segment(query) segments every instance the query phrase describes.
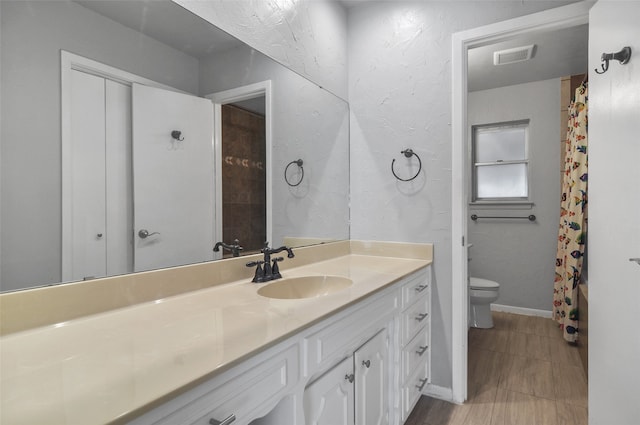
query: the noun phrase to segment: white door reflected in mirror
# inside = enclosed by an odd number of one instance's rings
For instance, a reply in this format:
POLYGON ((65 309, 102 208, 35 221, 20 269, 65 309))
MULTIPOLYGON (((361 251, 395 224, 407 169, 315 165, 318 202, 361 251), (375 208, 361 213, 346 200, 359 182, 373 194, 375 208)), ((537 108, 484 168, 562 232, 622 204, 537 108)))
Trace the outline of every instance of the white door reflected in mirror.
POLYGON ((214 166, 212 146, 213 136, 213 105, 210 100, 134 83, 132 96, 133 130, 133 169, 134 229, 140 229, 134 248, 134 271, 141 271, 150 269, 212 260, 214 240, 213 230, 214 166), (181 139, 173 138, 171 133, 177 129, 181 132, 181 139), (143 237, 145 228, 156 230, 143 237))

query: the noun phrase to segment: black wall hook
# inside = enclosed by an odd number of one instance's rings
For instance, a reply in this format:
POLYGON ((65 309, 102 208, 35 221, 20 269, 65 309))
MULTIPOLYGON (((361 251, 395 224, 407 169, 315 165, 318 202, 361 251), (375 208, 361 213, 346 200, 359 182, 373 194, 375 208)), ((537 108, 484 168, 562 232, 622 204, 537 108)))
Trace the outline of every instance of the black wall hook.
POLYGON ((609 60, 616 60, 623 65, 629 62, 631 55, 631 49, 629 46, 625 46, 619 51, 615 53, 603 53, 601 56, 601 60, 603 62, 601 65, 602 72, 595 68, 595 72, 599 74, 604 74, 609 69, 609 60))
POLYGON ((184 139, 181 132, 182 131, 174 130, 171 133, 171 137, 176 140, 179 141, 183 141, 184 139))
POLYGON ((302 159, 298 159, 298 160, 291 161, 286 167, 284 173, 284 177, 286 182, 289 186, 294 187, 300 185, 303 180, 304 176, 303 160, 302 159), (301 176, 298 182, 294 184, 291 183, 288 179, 287 172, 289 168, 289 167, 294 164, 295 164, 300 168, 301 172, 301 176))
POLYGON ((418 160, 419 164, 419 168, 415 175, 414 176, 407 179, 402 178, 397 175, 394 169, 395 157, 392 161, 391 168, 391 170, 393 174, 396 178, 397 179, 401 181, 409 181, 413 180, 420 174, 422 167, 421 159, 420 158, 412 149, 409 148, 400 152, 402 155, 403 153, 406 158, 412 158, 410 157, 415 156, 418 160))

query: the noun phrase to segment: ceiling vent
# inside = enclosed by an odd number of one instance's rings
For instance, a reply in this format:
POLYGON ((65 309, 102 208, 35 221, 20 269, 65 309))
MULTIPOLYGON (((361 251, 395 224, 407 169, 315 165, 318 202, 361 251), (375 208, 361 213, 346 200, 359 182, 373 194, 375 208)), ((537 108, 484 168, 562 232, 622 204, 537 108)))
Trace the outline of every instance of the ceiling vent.
POLYGON ((501 65, 526 61, 532 58, 534 52, 535 44, 531 45, 497 51, 494 52, 493 61, 494 65, 501 65))

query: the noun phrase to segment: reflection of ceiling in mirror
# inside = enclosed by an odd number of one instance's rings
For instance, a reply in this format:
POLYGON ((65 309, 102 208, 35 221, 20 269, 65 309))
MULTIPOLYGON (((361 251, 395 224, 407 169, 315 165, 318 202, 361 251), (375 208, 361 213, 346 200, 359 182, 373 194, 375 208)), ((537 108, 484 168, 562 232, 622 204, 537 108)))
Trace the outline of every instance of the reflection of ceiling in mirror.
POLYGON ((223 51, 243 45, 243 43, 176 4, 170 1, 125 1, 103 0, 74 0, 79 4, 123 25, 148 36, 197 58, 202 58, 212 53, 223 51))
POLYGON ((264 116, 266 112, 265 109, 265 99, 263 95, 259 97, 253 98, 235 102, 233 102, 233 105, 251 112, 264 116))
POLYGON ((483 90, 585 73, 587 69, 588 49, 588 24, 558 30, 533 33, 488 45, 470 49, 468 55, 468 85, 469 91, 483 90), (532 44, 536 45, 533 58, 527 61, 497 66, 493 66, 493 52, 517 47, 526 46, 532 44))

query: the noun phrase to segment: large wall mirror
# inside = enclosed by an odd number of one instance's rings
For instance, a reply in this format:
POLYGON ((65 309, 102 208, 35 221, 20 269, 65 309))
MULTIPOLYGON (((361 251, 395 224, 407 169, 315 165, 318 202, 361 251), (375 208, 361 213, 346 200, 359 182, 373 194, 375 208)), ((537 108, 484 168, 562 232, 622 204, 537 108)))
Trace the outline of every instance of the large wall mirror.
POLYGON ((273 247, 285 244, 297 246, 349 238, 349 144, 348 103, 168 0, 6 1, 0 2, 1 34, 1 213, 0 290, 7 291, 219 259, 224 254, 212 251, 216 241, 231 244, 237 238, 244 254, 258 251, 266 239, 273 247))

